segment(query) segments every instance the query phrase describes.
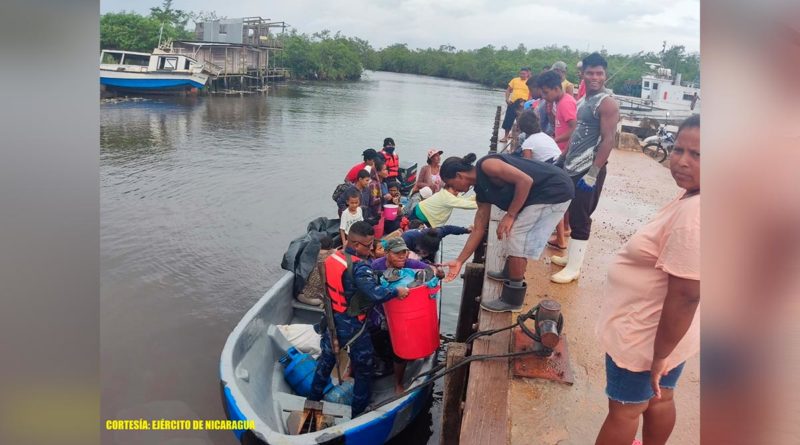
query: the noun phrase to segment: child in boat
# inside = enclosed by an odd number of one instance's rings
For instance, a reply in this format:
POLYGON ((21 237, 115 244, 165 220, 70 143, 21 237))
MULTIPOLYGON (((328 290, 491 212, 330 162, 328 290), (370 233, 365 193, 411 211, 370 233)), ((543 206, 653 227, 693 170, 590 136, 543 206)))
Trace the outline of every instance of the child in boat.
MULTIPOLYGON (((381 358, 392 358, 395 379, 395 392, 400 393, 404 391, 403 382, 407 361, 394 354, 382 304, 373 307, 369 314, 369 323, 370 333, 376 353, 381 358)), ((386 256, 373 261, 372 266, 375 273, 379 274, 390 268, 400 269, 407 268, 420 270, 425 269, 432 269, 433 274, 444 279, 444 271, 423 262, 408 258, 409 250, 402 238, 395 238, 383 241, 385 245, 386 256)))
POLYGON ((384 233, 390 233, 400 228, 401 221, 404 214, 404 210, 400 200, 401 199, 400 184, 397 180, 392 180, 387 183, 388 194, 392 197, 385 200, 385 204, 393 204, 398 206, 398 212, 397 217, 393 220, 385 220, 384 233))
POLYGON ((380 286, 375 276, 369 259, 374 238, 374 231, 366 221, 357 221, 350 227, 349 234, 344 250, 337 251, 325 260, 324 271, 327 294, 331 301, 335 326, 336 338, 332 339, 324 316, 320 326, 321 334, 320 348, 322 352, 317 362, 309 400, 317 401, 321 400, 331 372, 334 366, 339 348, 348 347, 354 379, 352 410, 352 417, 356 417, 365 410, 370 400, 373 371, 373 346, 369 335, 365 333, 366 310, 372 305, 383 302, 396 297, 402 299, 408 295, 408 289, 404 287, 390 289, 380 286))
POLYGON ((372 257, 373 260, 378 259, 385 257, 385 252, 384 243, 378 239, 373 240, 372 257))
POLYGON ((424 261, 432 263, 436 262, 436 258, 442 239, 449 235, 460 235, 472 233, 472 228, 449 225, 445 225, 435 228, 428 228, 423 225, 418 228, 408 230, 403 233, 402 237, 410 251, 414 252, 424 261))
POLYGON ((360 192, 354 188, 352 188, 346 192, 346 198, 347 208, 342 213, 340 217, 340 238, 342 242, 342 245, 345 245, 348 233, 351 226, 356 222, 364 220, 363 215, 363 210, 360 206, 361 203, 360 192))

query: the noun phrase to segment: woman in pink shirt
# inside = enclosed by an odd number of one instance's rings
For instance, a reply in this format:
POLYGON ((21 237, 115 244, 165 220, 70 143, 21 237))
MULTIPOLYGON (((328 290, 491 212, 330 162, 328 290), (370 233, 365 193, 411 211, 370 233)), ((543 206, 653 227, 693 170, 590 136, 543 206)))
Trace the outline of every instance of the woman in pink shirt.
POLYGON ((676 414, 673 392, 686 360, 699 352, 699 313, 695 314, 700 302, 700 117, 695 114, 680 125, 674 150, 670 156, 670 169, 676 184, 684 190, 677 198, 661 209, 649 223, 640 229, 620 251, 609 266, 607 286, 597 325, 597 335, 606 354, 607 394, 609 401, 609 412, 596 440, 596 445, 630 445, 636 436, 640 415, 644 418, 643 443, 647 445, 666 444, 674 426, 676 414))

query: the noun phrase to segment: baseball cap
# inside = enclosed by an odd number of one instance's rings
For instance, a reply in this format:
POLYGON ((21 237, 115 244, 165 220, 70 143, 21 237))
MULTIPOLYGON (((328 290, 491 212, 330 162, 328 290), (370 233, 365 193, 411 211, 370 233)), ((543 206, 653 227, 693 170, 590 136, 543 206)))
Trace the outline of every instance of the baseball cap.
POLYGON ((395 237, 397 238, 392 238, 384 241, 385 245, 384 246, 384 250, 396 253, 408 250, 408 248, 405 242, 402 237, 395 237))
POLYGON ((561 61, 557 61, 552 65, 551 69, 554 70, 566 71, 567 70, 567 66, 565 62, 561 61))
POLYGON ((438 154, 439 155, 443 154, 443 151, 441 150, 433 149, 429 149, 427 152, 427 158, 429 159, 438 154))

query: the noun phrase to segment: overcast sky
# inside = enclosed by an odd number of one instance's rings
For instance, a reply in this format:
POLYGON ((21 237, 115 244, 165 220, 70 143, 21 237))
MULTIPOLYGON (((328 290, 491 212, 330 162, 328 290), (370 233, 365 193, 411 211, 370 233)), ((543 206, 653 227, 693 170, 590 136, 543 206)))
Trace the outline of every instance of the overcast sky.
MULTIPOLYGON (((301 32, 311 33, 325 29, 368 40, 376 49, 395 43, 407 43, 410 48, 436 48, 447 43, 459 49, 473 49, 489 45, 515 47, 522 42, 529 49, 555 44, 586 51, 605 49, 612 53, 635 53, 639 51, 660 51, 663 40, 669 45, 684 45, 689 52, 699 51, 699 0, 651 1, 639 0, 498 0, 338 0, 326 2, 301 0, 278 1, 246 0, 225 1, 215 0, 175 0, 172 7, 189 11, 215 11, 218 15, 230 18, 255 16, 284 21, 301 32)), ((101 13, 124 10, 149 13, 149 7, 160 5, 161 0, 101 0, 101 13)))

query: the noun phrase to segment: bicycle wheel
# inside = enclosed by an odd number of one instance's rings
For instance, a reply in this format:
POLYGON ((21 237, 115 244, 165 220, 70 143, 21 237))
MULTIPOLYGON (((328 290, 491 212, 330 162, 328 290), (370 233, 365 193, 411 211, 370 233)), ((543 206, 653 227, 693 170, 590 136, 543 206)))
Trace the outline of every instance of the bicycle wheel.
POLYGON ((667 152, 660 144, 656 143, 649 143, 642 148, 643 153, 654 159, 659 162, 663 162, 668 156, 667 152))

